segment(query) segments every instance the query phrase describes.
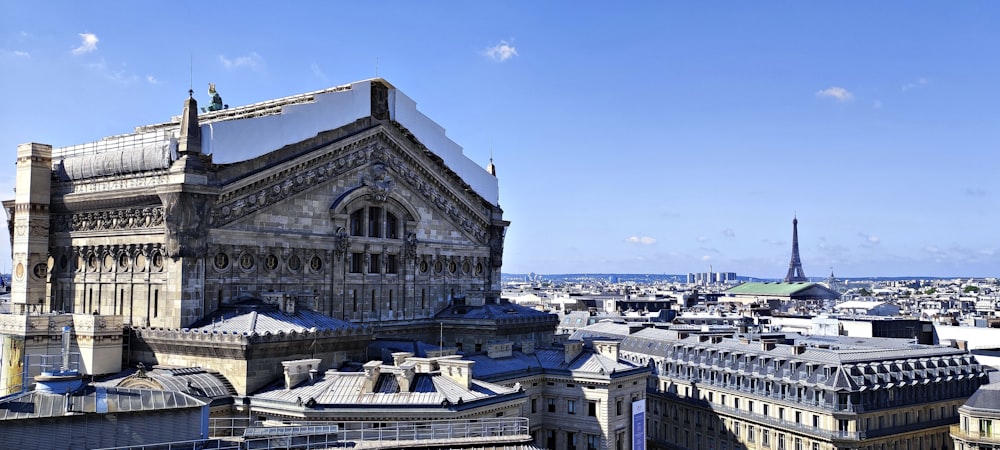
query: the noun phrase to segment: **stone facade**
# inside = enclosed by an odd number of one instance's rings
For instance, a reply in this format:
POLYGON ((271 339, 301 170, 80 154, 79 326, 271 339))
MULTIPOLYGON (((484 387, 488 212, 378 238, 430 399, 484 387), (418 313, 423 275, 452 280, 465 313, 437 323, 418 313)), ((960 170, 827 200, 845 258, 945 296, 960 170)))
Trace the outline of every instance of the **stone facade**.
MULTIPOLYGON (((431 317, 458 295, 481 304, 487 297, 497 297, 504 234, 507 224, 498 205, 482 197, 403 125, 382 112, 395 110, 393 88, 382 80, 371 81, 369 116, 236 163, 215 164, 211 155, 200 154, 202 136, 239 126, 258 117, 251 109, 241 115, 239 108, 197 116, 193 99, 186 101, 183 121, 141 128, 132 136, 108 138, 124 149, 86 154, 75 148, 51 150, 51 160, 44 159, 47 146, 27 143, 18 174, 18 199, 6 203, 10 225, 15 228, 15 253, 22 254, 23 276, 32 276, 41 260, 40 280, 22 295, 26 304, 41 304, 40 310, 122 315, 127 323, 139 327, 184 328, 225 303, 270 291, 315 292, 317 311, 353 322, 409 321, 431 317), (22 223, 40 221, 40 227, 27 227, 22 223)), ((280 115, 281 99, 274 102, 280 115)))
MULTIPOLYGON (((430 320, 460 299, 463 304, 480 306, 498 301, 504 237, 507 225, 497 201, 496 176, 468 160, 443 130, 415 109, 415 103, 384 80, 375 79, 253 105, 200 114, 194 97, 185 100, 182 115, 165 123, 137 127, 134 133, 108 137, 94 143, 61 148, 35 143, 19 145, 16 198, 4 202, 15 256, 13 292, 16 313, 64 313, 114 319, 125 331, 129 365, 139 361, 161 365, 209 367, 222 372, 243 395, 281 377, 281 360, 317 357, 328 367, 362 358, 372 334, 438 336, 437 328, 430 320), (361 326, 310 330, 289 322, 285 328, 219 332, 201 323, 214 312, 252 298, 295 297, 297 306, 361 326)), ((535 318, 510 329, 514 332, 547 340, 552 332, 548 319, 535 318)), ((501 323, 488 320, 481 325, 497 335, 501 323)), ((449 338, 468 329, 449 331, 449 338)))

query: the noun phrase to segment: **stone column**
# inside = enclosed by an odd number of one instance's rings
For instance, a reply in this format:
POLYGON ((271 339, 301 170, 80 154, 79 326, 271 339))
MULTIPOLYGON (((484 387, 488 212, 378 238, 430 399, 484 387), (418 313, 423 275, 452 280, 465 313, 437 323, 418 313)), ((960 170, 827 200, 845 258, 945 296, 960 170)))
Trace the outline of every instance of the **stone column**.
POLYGON ((13 246, 13 276, 11 290, 12 312, 44 311, 47 298, 46 291, 47 266, 49 239, 49 215, 51 171, 51 146, 46 144, 26 143, 18 146, 16 169, 13 246))

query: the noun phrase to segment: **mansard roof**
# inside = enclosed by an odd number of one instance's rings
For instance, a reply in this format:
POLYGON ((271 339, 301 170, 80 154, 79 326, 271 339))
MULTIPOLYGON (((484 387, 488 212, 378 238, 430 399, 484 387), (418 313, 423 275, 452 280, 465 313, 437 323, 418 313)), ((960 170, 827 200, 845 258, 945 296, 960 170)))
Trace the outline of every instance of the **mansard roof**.
POLYGON ((377 379, 366 387, 367 378, 364 372, 328 370, 316 381, 307 381, 288 390, 282 383, 252 395, 252 405, 270 405, 274 402, 297 404, 313 399, 317 408, 355 409, 416 406, 447 409, 451 405, 474 405, 479 401, 488 401, 519 394, 518 390, 474 378, 470 379, 468 388, 445 375, 438 368, 425 372, 418 371, 414 374, 408 392, 399 385, 397 374, 400 368, 383 365, 377 379))
MULTIPOLYGON (((743 336, 735 338, 718 336, 691 335, 681 338, 669 329, 645 328, 630 334, 627 328, 613 324, 596 324, 578 330, 569 339, 591 339, 595 337, 621 337, 621 351, 632 352, 698 362, 705 356, 726 354, 739 360, 746 358, 783 362, 798 362, 812 364, 816 367, 842 367, 850 372, 846 375, 863 377, 852 380, 833 380, 827 383, 843 387, 859 385, 879 380, 878 374, 896 374, 935 378, 980 376, 982 372, 979 364, 966 352, 955 348, 915 344, 903 339, 850 337, 846 336, 806 336, 780 333, 763 336, 743 336)), ((716 364, 727 367, 742 362, 720 357, 716 364)))
POLYGON ((981 386, 974 394, 972 394, 962 407, 961 411, 975 417, 1000 418, 1000 383, 992 383, 981 386))

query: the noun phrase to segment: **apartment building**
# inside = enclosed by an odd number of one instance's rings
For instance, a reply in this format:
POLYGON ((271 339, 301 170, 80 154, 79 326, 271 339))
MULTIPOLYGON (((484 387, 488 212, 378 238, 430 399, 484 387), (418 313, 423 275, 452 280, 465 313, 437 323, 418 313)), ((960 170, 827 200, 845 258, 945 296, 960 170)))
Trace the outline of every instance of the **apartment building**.
POLYGON ((994 383, 982 387, 968 399, 966 403, 958 409, 960 419, 958 424, 951 427, 951 435, 956 450, 980 450, 1000 448, 1000 383, 994 383))
POLYGON ((632 450, 632 428, 631 424, 632 402, 646 398, 646 383, 651 370, 646 366, 625 360, 621 357, 618 340, 596 340, 585 343, 581 341, 569 341, 561 348, 535 349, 530 342, 522 343, 520 351, 514 351, 512 342, 489 344, 487 354, 468 355, 463 358, 476 363, 471 366, 474 378, 507 386, 518 386, 522 388, 527 399, 520 412, 520 416, 528 418, 534 445, 541 448, 565 450, 632 450))
POLYGON ((628 327, 601 322, 575 333, 573 339, 621 338, 620 352, 623 359, 652 367, 647 402, 649 448, 674 449, 683 448, 777 450, 879 450, 952 449, 949 427, 959 421, 959 408, 988 377, 972 355, 958 349, 914 344, 892 339, 767 334, 726 336, 647 328, 630 333, 628 327))

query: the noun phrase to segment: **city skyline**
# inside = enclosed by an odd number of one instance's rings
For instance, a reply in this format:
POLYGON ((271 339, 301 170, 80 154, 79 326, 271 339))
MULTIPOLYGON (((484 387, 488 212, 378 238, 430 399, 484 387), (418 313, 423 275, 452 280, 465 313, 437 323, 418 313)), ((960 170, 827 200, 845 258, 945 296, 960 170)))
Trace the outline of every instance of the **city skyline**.
MULTIPOLYGON (((874 5, 726 3, 724 7, 654 4, 613 11, 598 3, 418 4, 395 3, 379 8, 358 4, 303 4, 283 11, 268 4, 177 4, 164 11, 133 3, 91 5, 68 3, 54 9, 3 0, 0 18, 0 82, 9 105, 0 124, 0 154, 10 169, 0 174, 0 191, 12 199, 16 144, 33 141, 60 147, 93 141, 177 116, 189 86, 202 106, 208 105, 207 83, 215 83, 225 103, 237 106, 380 76, 406 92, 480 165, 496 163, 504 217, 512 222, 507 234, 503 273, 689 273, 707 269, 763 278, 781 278, 790 263, 792 217, 798 217, 800 254, 807 277, 844 276, 997 276, 1000 248, 990 225, 1000 219, 996 182, 989 178, 1000 166, 997 151, 1000 60, 997 56, 999 5, 979 1, 954 5, 892 2, 874 5)), ((9 242, 4 239, 0 252, 9 258, 9 242)))

